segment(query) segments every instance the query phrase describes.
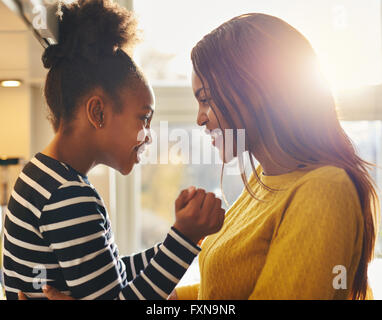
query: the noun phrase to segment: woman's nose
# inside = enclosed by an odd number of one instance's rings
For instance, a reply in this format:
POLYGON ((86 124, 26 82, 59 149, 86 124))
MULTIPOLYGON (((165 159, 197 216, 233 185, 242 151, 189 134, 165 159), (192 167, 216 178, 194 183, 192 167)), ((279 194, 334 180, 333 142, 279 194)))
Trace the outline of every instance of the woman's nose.
POLYGON ((209 120, 207 114, 204 112, 199 112, 197 118, 197 124, 200 126, 204 126, 208 121, 209 120))

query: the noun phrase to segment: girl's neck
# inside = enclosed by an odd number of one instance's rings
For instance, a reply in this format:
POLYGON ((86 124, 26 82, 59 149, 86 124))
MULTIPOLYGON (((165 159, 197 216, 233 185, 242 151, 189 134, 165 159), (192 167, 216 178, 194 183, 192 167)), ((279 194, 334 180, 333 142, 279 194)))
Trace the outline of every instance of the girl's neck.
POLYGON ((94 160, 92 158, 92 153, 88 146, 84 145, 81 141, 82 140, 71 136, 64 136, 58 132, 53 139, 45 149, 41 152, 46 155, 57 160, 67 164, 82 174, 87 175, 88 171, 96 165, 94 160))

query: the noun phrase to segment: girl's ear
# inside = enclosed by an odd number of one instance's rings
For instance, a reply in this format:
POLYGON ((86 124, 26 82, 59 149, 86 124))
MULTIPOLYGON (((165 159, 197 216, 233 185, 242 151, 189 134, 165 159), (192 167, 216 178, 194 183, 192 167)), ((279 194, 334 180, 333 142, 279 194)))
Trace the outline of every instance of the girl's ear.
POLYGON ((88 99, 88 100, 86 104, 86 111, 88 119, 90 123, 94 128, 98 129, 103 127, 105 123, 104 124, 105 119, 104 115, 105 111, 104 104, 102 98, 98 96, 93 96, 88 99))

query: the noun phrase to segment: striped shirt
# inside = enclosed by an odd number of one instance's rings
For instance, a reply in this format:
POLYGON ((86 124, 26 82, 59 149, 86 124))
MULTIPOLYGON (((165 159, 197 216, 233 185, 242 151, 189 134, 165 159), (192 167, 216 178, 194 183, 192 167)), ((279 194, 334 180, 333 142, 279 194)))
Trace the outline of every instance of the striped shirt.
POLYGON ((46 299, 41 288, 46 283, 78 299, 166 299, 201 249, 188 240, 174 228, 171 228, 164 241, 145 251, 131 256, 119 256, 104 202, 86 176, 66 164, 38 152, 24 167, 15 184, 11 194, 6 212, 3 245, 3 274, 7 299, 17 299, 17 292, 22 291, 31 299, 46 299))

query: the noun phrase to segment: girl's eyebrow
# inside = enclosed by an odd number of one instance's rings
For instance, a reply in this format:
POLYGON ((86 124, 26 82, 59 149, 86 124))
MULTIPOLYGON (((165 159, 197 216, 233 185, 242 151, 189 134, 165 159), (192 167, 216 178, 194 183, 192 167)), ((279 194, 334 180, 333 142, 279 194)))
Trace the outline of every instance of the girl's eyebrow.
POLYGON ((148 105, 146 105, 142 107, 142 110, 147 110, 151 111, 152 114, 154 111, 152 107, 148 105))

